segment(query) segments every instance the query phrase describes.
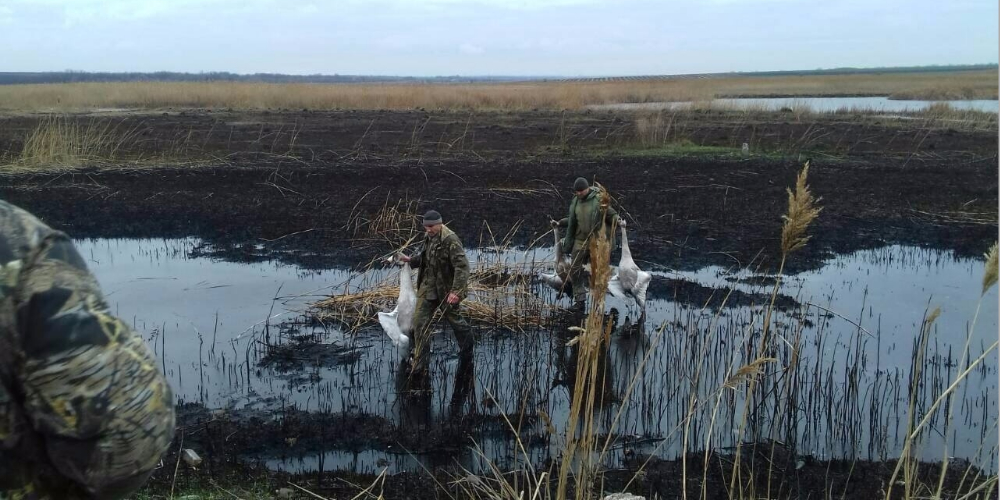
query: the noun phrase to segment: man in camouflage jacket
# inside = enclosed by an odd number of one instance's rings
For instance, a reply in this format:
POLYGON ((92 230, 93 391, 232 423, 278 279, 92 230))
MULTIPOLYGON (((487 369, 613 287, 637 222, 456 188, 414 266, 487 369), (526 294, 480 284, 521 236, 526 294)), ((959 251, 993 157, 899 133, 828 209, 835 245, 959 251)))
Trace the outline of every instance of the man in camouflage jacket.
POLYGON ((575 195, 571 201, 568 216, 558 221, 553 221, 565 230, 565 236, 561 244, 563 252, 572 256, 570 274, 570 279, 574 296, 574 307, 579 310, 584 309, 588 289, 584 267, 590 260, 589 241, 602 227, 607 231, 606 235, 614 247, 614 234, 609 230, 618 219, 617 211, 610 206, 601 207, 600 188, 591 187, 585 178, 576 178, 573 188, 575 195))
POLYGON ((424 246, 421 253, 413 257, 401 256, 402 260, 410 262, 412 267, 419 268, 417 284, 417 300, 413 321, 415 341, 413 347, 411 373, 418 376, 426 376, 430 359, 428 355, 431 339, 431 323, 437 313, 451 324, 463 356, 471 356, 474 339, 469 326, 459 309, 459 303, 467 297, 470 268, 462 243, 456 234, 442 223, 441 215, 433 210, 425 213, 423 223, 426 233, 424 246))
POLYGON ((142 338, 110 313, 96 281, 66 234, 51 229, 27 212, 0 200, 0 499, 122 498, 142 486, 157 464, 173 438, 174 414, 172 393, 142 338))

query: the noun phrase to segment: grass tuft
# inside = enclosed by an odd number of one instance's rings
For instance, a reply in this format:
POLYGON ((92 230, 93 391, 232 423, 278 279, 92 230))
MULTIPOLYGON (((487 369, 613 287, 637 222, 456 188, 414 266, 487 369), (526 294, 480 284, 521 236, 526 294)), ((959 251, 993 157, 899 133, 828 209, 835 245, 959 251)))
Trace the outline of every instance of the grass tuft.
POLYGON ((18 164, 26 166, 76 166, 96 162, 112 162, 118 160, 123 150, 133 145, 138 134, 137 127, 123 130, 121 123, 117 124, 110 121, 98 121, 92 120, 85 124, 65 117, 51 117, 43 120, 26 136, 21 154, 17 160, 18 164))

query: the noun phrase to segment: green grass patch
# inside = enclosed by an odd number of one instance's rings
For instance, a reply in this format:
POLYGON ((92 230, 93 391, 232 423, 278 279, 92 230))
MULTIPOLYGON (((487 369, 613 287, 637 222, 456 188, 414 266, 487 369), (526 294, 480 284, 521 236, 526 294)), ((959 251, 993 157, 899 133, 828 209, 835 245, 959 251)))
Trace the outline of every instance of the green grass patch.
POLYGON ((723 146, 699 145, 687 140, 683 140, 664 144, 654 147, 645 147, 637 145, 633 147, 620 147, 609 149, 590 150, 593 156, 602 157, 612 156, 621 157, 683 157, 687 156, 738 157, 742 155, 741 148, 723 146))

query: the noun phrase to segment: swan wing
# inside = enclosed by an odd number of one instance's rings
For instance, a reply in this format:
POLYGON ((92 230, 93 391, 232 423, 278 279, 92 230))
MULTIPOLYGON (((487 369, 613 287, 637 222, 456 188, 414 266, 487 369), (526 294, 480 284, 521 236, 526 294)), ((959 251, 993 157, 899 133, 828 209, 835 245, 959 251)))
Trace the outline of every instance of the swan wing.
POLYGON ((609 279, 608 286, 608 291, 615 297, 623 300, 626 298, 626 294, 625 290, 622 285, 619 275, 615 274, 612 278, 609 279))
POLYGON ((409 340, 407 336, 403 334, 397 321, 398 313, 398 309, 397 309, 389 313, 381 312, 378 313, 378 320, 383 329, 395 346, 399 347, 406 345, 409 340))
POLYGON ((637 278, 633 294, 640 307, 645 307, 647 290, 652 278, 651 273, 639 270, 637 274, 637 278))

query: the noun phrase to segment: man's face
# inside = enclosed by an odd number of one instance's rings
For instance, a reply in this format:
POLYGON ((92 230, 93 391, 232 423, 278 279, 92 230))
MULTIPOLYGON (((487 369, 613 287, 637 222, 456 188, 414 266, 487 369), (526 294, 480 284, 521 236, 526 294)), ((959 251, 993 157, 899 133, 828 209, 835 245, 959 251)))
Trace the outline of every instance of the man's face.
POLYGON ((439 234, 442 228, 442 224, 436 224, 432 225, 426 225, 424 226, 427 236, 435 236, 439 234))
POLYGON ((577 196, 581 199, 583 199, 588 195, 590 191, 589 188, 587 189, 579 190, 575 192, 576 196, 577 196))

